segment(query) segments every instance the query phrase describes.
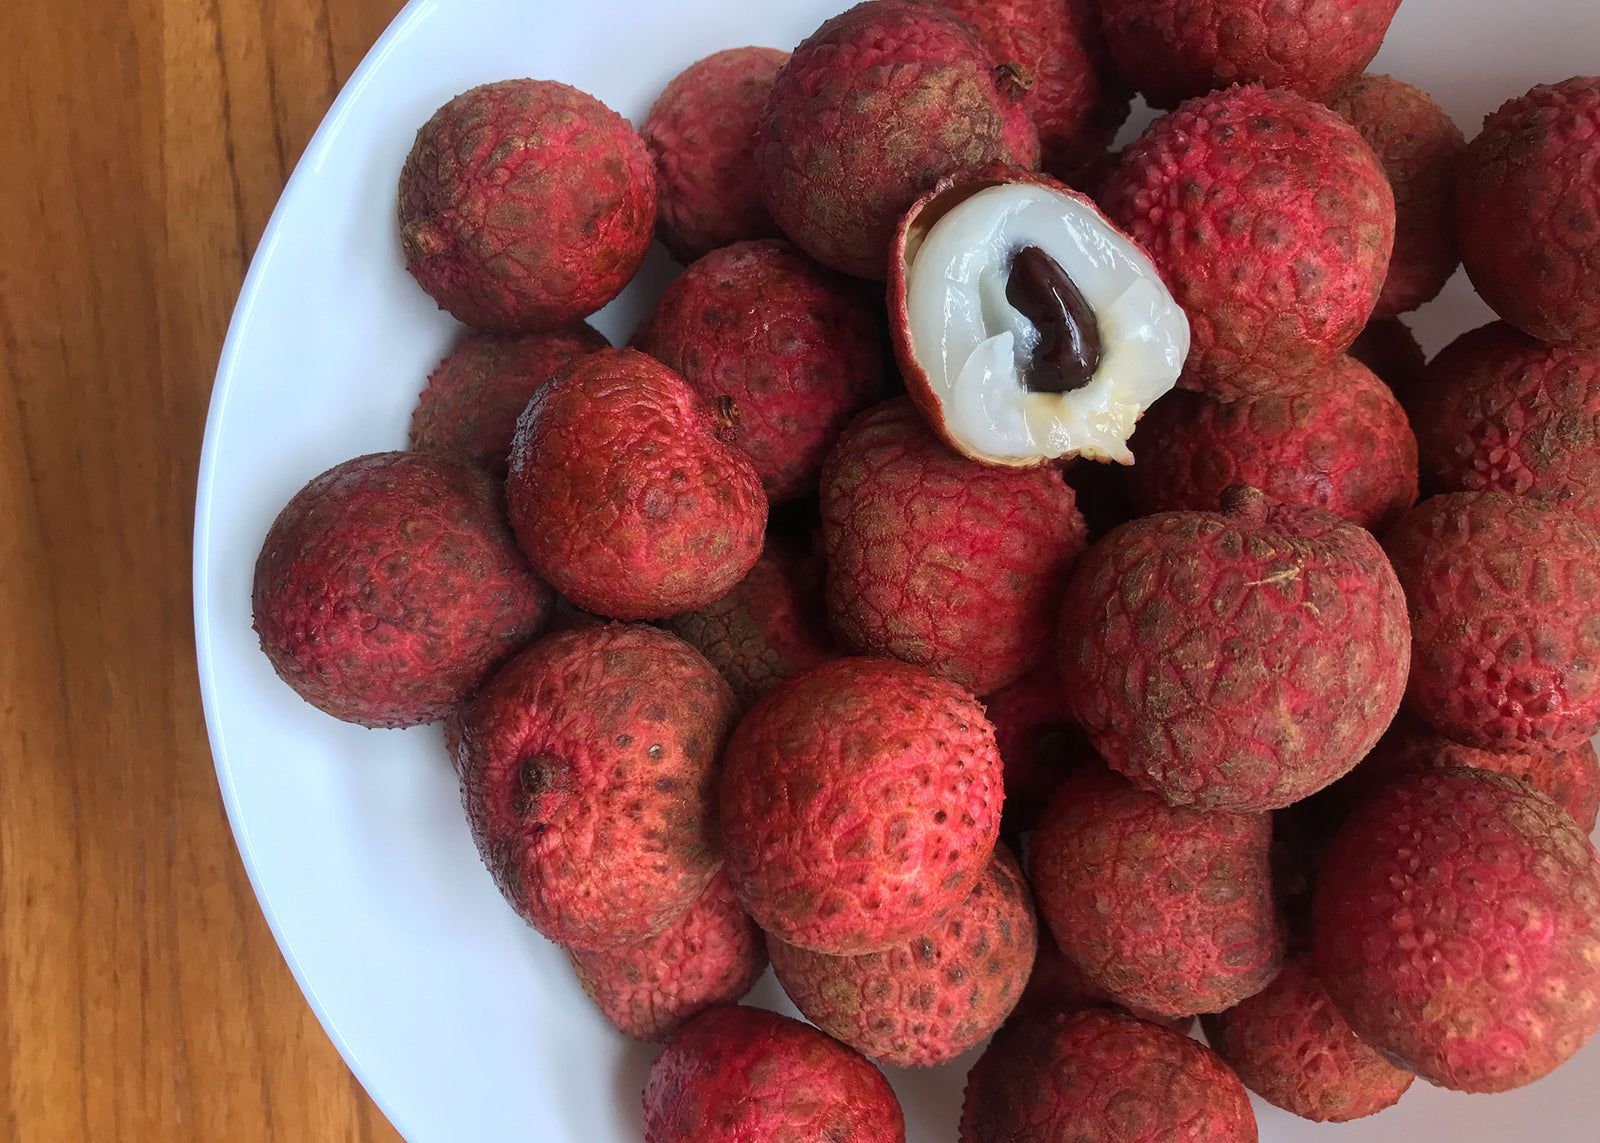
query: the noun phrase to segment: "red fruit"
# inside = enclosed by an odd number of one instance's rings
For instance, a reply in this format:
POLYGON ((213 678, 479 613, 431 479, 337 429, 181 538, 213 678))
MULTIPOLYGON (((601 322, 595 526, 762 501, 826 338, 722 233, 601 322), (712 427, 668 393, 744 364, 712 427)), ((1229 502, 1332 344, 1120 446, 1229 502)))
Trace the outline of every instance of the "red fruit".
POLYGON ((1516 779, 1483 770, 1457 769, 1400 778, 1352 816, 1332 843, 1319 874, 1314 909, 1316 967, 1333 999, 1356 1033, 1394 1062, 1441 1086, 1467 1091, 1501 1091, 1534 1081, 1565 1061, 1600 1027, 1600 856, 1568 815, 1542 794, 1516 779))
POLYGON ((589 95, 558 82, 516 79, 476 87, 445 104, 421 129, 399 177, 399 218, 407 268, 439 305, 467 324, 488 329, 528 332, 557 329, 594 313, 618 294, 640 266, 654 229, 656 195, 651 157, 626 120, 589 95))
POLYGON ((1071 490, 1053 468, 1007 469, 980 465, 949 450, 934 435, 909 400, 899 397, 858 416, 829 455, 822 475, 822 534, 827 560, 827 607, 836 634, 855 650, 909 661, 982 694, 1017 680, 1043 658, 1050 639, 1050 621, 1069 572, 1086 545, 1086 531, 1071 490))
POLYGON ((725 753, 721 803, 722 836, 730 880, 746 908, 765 931, 793 945, 839 955, 879 952, 923 934, 964 900, 986 868, 998 834, 1002 774, 991 728, 977 702, 959 687, 891 659, 836 659, 784 683, 757 703, 740 724, 725 753))
POLYGON ((632 344, 676 371, 706 399, 732 398, 737 411, 735 444, 750 457, 773 503, 813 494, 824 456, 854 414, 879 397, 883 386, 883 350, 879 319, 862 284, 817 264, 785 241, 739 242, 695 261, 671 284, 632 344))
POLYGON ((1223 1013, 1201 1017, 1209 1044, 1249 1088, 1271 1103, 1301 1117, 1318 1122, 1343 1122, 1371 1115, 1394 1104, 1409 1087, 1415 1076, 1392 1065, 1350 1029, 1305 958, 1290 960, 1266 989, 1223 1013))
POLYGON ((1276 808, 1296 802, 1347 772, 1365 755, 1394 716, 1406 683, 1409 646, 1404 597, 1379 543, 1360 527, 1322 510, 1297 506, 1269 507, 1255 488, 1226 491, 1221 513, 1175 512, 1146 517, 1114 531, 1082 558, 1061 604, 1062 679, 1074 716, 1108 764, 1173 803, 1244 811, 1276 808))
POLYGON ((1480 296, 1506 321, 1544 342, 1600 352, 1600 178, 1600 75, 1536 87, 1486 118, 1482 133, 1468 146, 1457 190, 1456 219, 1463 263, 1480 296))
POLYGON ((481 468, 503 482, 517 421, 533 394, 554 374, 577 357, 609 346, 605 338, 586 324, 579 324, 546 333, 515 336, 476 332, 466 335, 430 376, 412 416, 410 449, 452 457, 481 468))
POLYGON ((1217 510, 1223 490, 1239 483, 1261 488, 1269 503, 1306 505, 1325 509, 1377 532, 1414 504, 1417 496, 1417 443, 1404 411, 1390 390, 1369 369, 1345 355, 1324 367, 1261 395, 1228 402, 1204 394, 1174 393, 1158 402, 1142 420, 1131 444, 1137 460, 1128 477, 1130 497, 1139 514, 1176 509, 1217 510))
POLYGON ((763 203, 754 153, 754 134, 758 116, 789 53, 766 47, 741 47, 720 51, 696 62, 673 79, 657 99, 639 133, 654 160, 658 200, 657 235, 677 260, 687 263, 734 242, 778 235, 779 231, 763 203))
POLYGON ((255 566, 252 597, 253 623, 263 649, 278 675, 306 701, 336 718, 370 727, 402 727, 439 720, 503 661, 542 629, 551 614, 552 593, 527 567, 504 520, 501 494, 488 475, 456 461, 414 453, 390 452, 349 459, 313 479, 288 502, 269 529, 255 566))
POLYGON ((1209 1049, 1184 1035, 1121 1013, 1095 1009, 1069 1013, 1058 1011, 1010 1023, 995 1038, 968 1075, 959 1143, 1035 1143, 1045 1140, 1079 1143, 1256 1143, 1258 1135, 1248 1096, 1240 1081, 1209 1049))
POLYGON ((512 908, 545 936, 570 948, 595 949, 635 944, 652 937, 680 918, 711 881, 719 866, 715 818, 716 758, 738 714, 729 686, 700 654, 670 634, 642 625, 607 624, 550 635, 511 661, 452 716, 456 768, 461 779, 462 798, 480 854, 512 908))
POLYGON ((799 949, 776 940, 770 945, 774 972, 795 1006, 819 1028, 871 1058, 900 1067, 923 1067, 945 1062, 975 1046, 995 1031, 1018 1003, 1035 957, 1036 927, 1029 891, 1014 857, 1000 845, 986 871, 965 900, 928 931, 910 941, 875 954, 835 956, 799 949))
POLYGON ((1425 501, 1402 517, 1384 536, 1384 545, 1405 592, 1411 618, 1413 661, 1406 692, 1406 705, 1447 736, 1470 746, 1499 752, 1575 749, 1600 729, 1600 536, 1566 510, 1518 497, 1488 492, 1447 494, 1425 501))
POLYGON ((1032 972, 1011 1021, 1021 1021, 1054 1009, 1073 1011, 1091 1008, 1108 1008, 1134 1015, 1139 1019, 1187 1034, 1194 1022, 1193 1015, 1168 1017, 1141 1008, 1127 1009, 1109 994, 1092 983, 1075 964, 1061 952, 1046 926, 1039 929, 1038 949, 1032 972))
POLYGON ((569 958, 585 990, 609 1020, 628 1036, 665 1042, 685 1021, 708 1008, 735 1003, 745 995, 764 971, 769 960, 760 930, 738 904, 724 875, 720 873, 684 914, 658 935, 638 944, 598 950, 569 950, 569 958))
POLYGON ((1348 350, 1348 355, 1366 366, 1389 386, 1404 407, 1408 406, 1411 393, 1419 383, 1426 366, 1425 354, 1410 328, 1398 318, 1371 320, 1348 350))
POLYGON ((703 1013, 682 1028, 652 1064, 644 1095, 644 1134, 646 1143, 733 1143, 823 1141, 847 1143, 905 1143, 904 1114, 882 1073, 860 1056, 810 1026, 766 1010, 744 1007, 721 1007, 703 1013))
POLYGON ((1061 685, 1055 656, 1048 654, 1032 671, 983 699, 988 718, 993 725, 1004 772, 1003 832, 1012 838, 1032 830, 1054 791, 1071 771, 1083 763, 1099 760, 1080 731, 1073 723, 1061 685))
POLYGON ((714 403, 705 401, 673 371, 635 350, 603 350, 578 359, 551 379, 532 399, 517 428, 507 485, 511 522, 531 563, 566 597, 583 609, 620 619, 657 618, 703 606, 722 596, 744 576, 760 554, 768 504, 748 458, 723 440, 731 417, 714 403))
POLYGON ((1144 247, 1191 320, 1192 346, 1181 384, 1226 399, 1259 394, 1328 363, 1348 348, 1370 317, 1388 271, 1395 229, 1394 195, 1377 160, 1355 129, 1332 112, 1290 92, 1243 86, 1196 99, 1156 122, 1129 147, 1101 197, 1108 216, 1144 247))

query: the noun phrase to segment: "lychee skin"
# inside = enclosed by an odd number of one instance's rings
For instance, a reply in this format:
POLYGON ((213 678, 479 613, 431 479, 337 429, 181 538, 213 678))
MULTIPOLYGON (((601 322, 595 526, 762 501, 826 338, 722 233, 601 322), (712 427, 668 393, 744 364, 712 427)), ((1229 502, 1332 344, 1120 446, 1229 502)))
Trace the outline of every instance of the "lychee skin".
POLYGON ((941 8, 905 0, 868 0, 829 20, 798 46, 777 78, 758 123, 756 153, 766 204, 781 228, 799 247, 824 264, 853 275, 883 281, 889 270, 889 250, 897 222, 914 201, 943 176, 976 171, 995 163, 1037 163, 1037 133, 1019 106, 1023 87, 999 67, 977 33, 941 8), (1016 154, 1032 140, 1033 155, 1016 154))
POLYGON ((968 1075, 959 1136, 960 1143, 1037 1143, 1041 1140, 1070 1140, 1074 1143, 1256 1143, 1258 1132, 1248 1096, 1238 1078, 1208 1048, 1180 1033, 1113 1011, 1090 1009, 1074 1012, 1056 1011, 1013 1022, 1000 1031, 968 1075))
POLYGON ((1363 365, 1343 355, 1329 365, 1260 396, 1227 402, 1200 393, 1174 392, 1156 403, 1141 421, 1131 444, 1137 460, 1128 475, 1131 501, 1141 514, 1178 509, 1217 510, 1223 490, 1239 483, 1261 488, 1270 504, 1299 504, 1325 509, 1377 532, 1415 503, 1418 488, 1417 443, 1403 409, 1385 384, 1363 365))
POLYGON ((751 458, 772 503, 814 494, 824 456, 855 413, 879 397, 883 386, 882 327, 864 285, 817 263, 783 240, 738 243, 715 251, 690 265, 668 288, 632 344, 681 374, 705 399, 732 398, 738 413, 734 443, 751 458))
POLYGON ((1567 510, 1495 492, 1447 494, 1423 502, 1406 514, 1384 535, 1384 545, 1408 600, 1414 657, 1405 704, 1446 736, 1467 745, 1500 752, 1574 749, 1600 729, 1600 536, 1567 510))
POLYGON ((997 746, 1003 764, 1005 796, 1002 815, 1002 833, 1013 838, 1032 830, 1056 788, 1076 766, 1099 759, 1074 723, 1060 683, 1059 669, 1054 656, 1049 653, 1031 672, 983 698, 988 718, 994 726, 997 746))
POLYGON ((939 441, 908 398, 896 398, 857 416, 829 454, 822 473, 822 534, 827 560, 827 604, 832 627, 844 643, 864 653, 891 656, 914 663, 978 693, 989 693, 1019 678, 1041 660, 1049 647, 1051 619, 1070 571, 1087 544, 1086 529, 1071 489, 1052 466, 1014 469, 982 465, 958 455, 939 441))
POLYGON ((1438 1085, 1465 1091, 1502 1091, 1537 1080, 1571 1056, 1600 1026, 1600 856, 1567 814, 1541 793, 1513 778, 1482 770, 1460 769, 1422 773, 1397 780, 1350 818, 1335 838, 1321 867, 1314 904, 1315 967, 1354 1031, 1395 1063, 1438 1085))
POLYGON ((746 908, 765 931, 792 945, 841 956, 880 952, 923 934, 965 899, 987 866, 998 835, 1002 784, 992 728, 970 693, 912 666, 892 660, 851 658, 832 661, 787 681, 757 703, 740 723, 725 753, 721 793, 722 838, 730 880, 746 908))
POLYGON ((650 243, 655 222, 656 194, 651 156, 626 120, 591 96, 555 81, 516 79, 476 87, 448 102, 421 128, 399 178, 399 219, 407 269, 440 306, 471 327, 516 332, 553 330, 585 318, 613 299, 634 275, 650 243))
POLYGON ((1250 1089, 1269 1102, 1303 1118, 1318 1122, 1344 1122, 1371 1115, 1396 1103, 1412 1083, 1415 1076, 1392 1065, 1352 1031, 1305 958, 1291 959, 1267 988, 1226 1011, 1201 1017, 1209 1044, 1250 1089))
POLYGON ((540 632, 551 615, 553 593, 530 570, 505 522, 501 492, 486 474, 460 462, 416 453, 394 452, 366 455, 342 463, 309 481, 280 512, 267 534, 255 566, 252 594, 253 626, 274 669, 303 699, 336 718, 374 728, 404 727, 439 720, 510 655, 540 632))
POLYGON ((1221 1010, 1264 988, 1278 970, 1285 954, 1285 932, 1273 900, 1271 815, 1172 807, 1100 766, 1087 766, 1072 774, 1054 795, 1030 843, 1030 875, 1040 913, 1060 948, 1090 982, 1121 1003, 1170 1016, 1221 1010))
POLYGON ((1196 1018, 1192 1015, 1169 1017, 1141 1008, 1128 1008, 1102 989, 1092 983, 1076 965, 1060 951, 1047 926, 1040 926, 1038 936, 1038 947, 1032 971, 1017 1007, 1009 1019, 1013 1022, 1029 1019, 1051 1010, 1076 1011, 1089 1008, 1109 1008, 1131 1014, 1141 1020, 1161 1025, 1186 1035, 1192 1027, 1196 1018))
POLYGON ((1401 0, 1309 0, 1291 5, 1270 0, 1110 0, 1103 5, 1102 22, 1111 53, 1119 68, 1154 107, 1171 108, 1182 100, 1236 84, 1253 84, 1285 89, 1319 101, 1343 88, 1361 73, 1378 51, 1401 0))
POLYGON ((905 1143, 904 1113, 883 1075, 862 1056, 806 1024, 763 1009, 729 1005, 702 1013, 680 1029, 652 1064, 643 1097, 645 1143, 737 1143, 839 1140, 851 1143, 905 1143))
POLYGON ((673 924, 706 888, 719 868, 715 798, 717 756, 738 714, 729 686, 700 654, 674 636, 644 625, 612 624, 568 631, 543 639, 511 661, 451 717, 464 806, 481 856, 511 907, 545 936, 572 949, 600 949, 643 942, 673 924))
POLYGON ((619 619, 658 618, 707 605, 737 584, 760 555, 768 503, 749 458, 724 440, 729 419, 669 368, 634 350, 603 350, 576 360, 539 390, 523 413, 513 445, 506 489, 511 521, 528 560, 563 595, 583 609, 619 619))
POLYGON ((1329 110, 1290 92, 1242 86, 1191 100, 1155 123, 1128 148, 1100 198, 1108 216, 1146 250, 1191 322, 1191 351, 1179 385, 1227 399, 1256 395, 1326 364, 1348 349, 1371 315, 1388 271, 1395 230, 1394 196, 1378 160, 1354 128, 1329 110))
POLYGON ((997 1029, 1019 1001, 1032 967, 1036 945, 1036 925, 1029 891, 1014 857, 999 845, 987 870, 964 901, 924 934, 880 953, 842 957, 807 951, 774 940, 770 946, 774 971, 794 1005, 819 1028, 871 1058, 899 1067, 925 1067, 945 1062, 977 1045, 997 1029))
POLYGON ((608 1019, 626 1034, 643 1040, 666 1041, 686 1020, 711 1007, 738 1002, 764 972, 768 961, 763 935, 739 904, 721 872, 686 912, 658 935, 638 944, 598 950, 569 950, 569 958, 583 988, 608 1019))
POLYGON ((1535 87, 1486 118, 1482 132, 1468 146, 1457 190, 1456 221, 1463 263, 1480 296, 1507 322, 1545 342, 1600 353, 1600 181, 1594 174, 1600 162, 1600 75, 1535 87))
POLYGON ((412 417, 409 445, 412 450, 452 457, 485 470, 502 482, 506 477, 509 453, 517 421, 533 394, 559 370, 581 355, 610 346, 605 337, 583 322, 557 330, 520 336, 469 332, 431 374, 412 417))
POLYGON ((1063 685, 1076 720, 1109 765, 1175 804, 1237 810, 1275 809, 1298 801, 1345 774, 1366 754, 1395 714, 1406 684, 1409 650, 1405 597, 1377 540, 1359 526, 1318 508, 1269 506, 1254 488, 1226 491, 1221 513, 1175 512, 1145 517, 1112 532, 1080 560, 1062 603, 1060 646, 1063 685))

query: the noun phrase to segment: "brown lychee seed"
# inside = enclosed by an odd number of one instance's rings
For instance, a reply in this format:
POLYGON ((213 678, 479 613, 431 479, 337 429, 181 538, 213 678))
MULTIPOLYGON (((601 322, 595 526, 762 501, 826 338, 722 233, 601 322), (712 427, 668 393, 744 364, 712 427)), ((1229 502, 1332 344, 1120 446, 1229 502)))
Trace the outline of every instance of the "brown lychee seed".
POLYGON ((889 283, 890 329, 908 392, 940 439, 963 455, 992 465, 1029 466, 1069 455, 1130 463, 1127 441, 1139 416, 1176 383, 1189 347, 1189 323, 1144 252, 1105 218, 1089 199, 1045 177, 995 170, 982 178, 944 181, 907 211, 895 236, 889 283))

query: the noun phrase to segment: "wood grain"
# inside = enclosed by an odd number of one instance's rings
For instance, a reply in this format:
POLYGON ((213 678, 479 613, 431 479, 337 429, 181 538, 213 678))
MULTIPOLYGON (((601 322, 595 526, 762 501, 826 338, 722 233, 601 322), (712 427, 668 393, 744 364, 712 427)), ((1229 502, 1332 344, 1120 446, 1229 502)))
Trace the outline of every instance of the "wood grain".
POLYGON ((398 1140, 341 1062, 292 981, 251 894, 224 817, 204 733, 193 650, 189 566, 195 476, 213 369, 249 258, 292 166, 336 93, 402 0, 3 0, 0 12, 0 498, 0 1139, 21 1142, 398 1140))

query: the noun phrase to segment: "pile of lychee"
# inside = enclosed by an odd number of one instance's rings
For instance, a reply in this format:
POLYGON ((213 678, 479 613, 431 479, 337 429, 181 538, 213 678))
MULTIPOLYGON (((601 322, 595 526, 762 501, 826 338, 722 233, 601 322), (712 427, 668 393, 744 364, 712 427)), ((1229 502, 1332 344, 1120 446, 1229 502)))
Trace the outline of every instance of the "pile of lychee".
POLYGON ((311 480, 272 524, 255 570, 254 625, 279 676, 329 715, 376 728, 442 720, 482 860, 513 909, 568 952, 579 983, 623 1033, 666 1042, 643 1093, 647 1141, 904 1140, 903 1114, 878 1068, 935 1065, 992 1039, 967 1080, 962 1143, 1255 1140, 1249 1091, 1310 1120, 1352 1120, 1394 1104, 1415 1077, 1467 1092, 1503 1091, 1544 1077, 1600 1029, 1600 858, 1589 839, 1600 797, 1600 365, 1600 77, 1541 86, 1501 107, 1470 144, 1428 95, 1365 68, 1399 0, 1005 0, 996 3, 869 0, 828 21, 792 52, 743 47, 708 56, 673 79, 639 130, 587 94, 553 81, 505 80, 458 95, 423 125, 400 176, 399 221, 407 269, 468 330, 421 392, 409 450, 357 457, 311 480), (1502 321, 1465 334, 1428 364, 1398 316, 1435 297, 1460 262, 1502 321), (654 237, 687 265, 623 349, 583 323, 629 282, 654 237), (809 1025, 737 1003, 768 964, 809 1025), (1135 92, 1170 111, 1118 154, 1107 153, 1135 92))

